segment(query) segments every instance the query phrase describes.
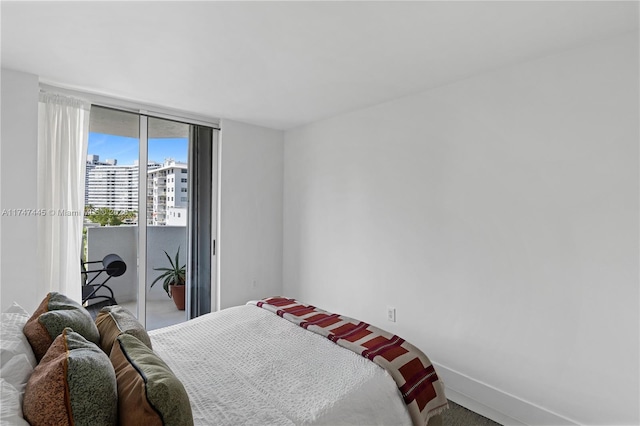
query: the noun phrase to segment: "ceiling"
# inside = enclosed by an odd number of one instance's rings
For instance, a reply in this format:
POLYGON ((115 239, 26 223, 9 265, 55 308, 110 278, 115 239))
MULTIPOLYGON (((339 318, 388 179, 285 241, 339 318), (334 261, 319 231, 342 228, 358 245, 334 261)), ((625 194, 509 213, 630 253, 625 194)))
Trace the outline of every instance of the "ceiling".
POLYGON ((43 82, 216 118, 227 118, 279 129, 286 129, 439 86, 497 68, 549 55, 638 29, 638 3, 605 1, 537 2, 504 1, 442 2, 430 1, 408 2, 266 2, 169 2, 165 1, 121 2, 21 2, 1 1, 1 67, 37 74, 43 82))

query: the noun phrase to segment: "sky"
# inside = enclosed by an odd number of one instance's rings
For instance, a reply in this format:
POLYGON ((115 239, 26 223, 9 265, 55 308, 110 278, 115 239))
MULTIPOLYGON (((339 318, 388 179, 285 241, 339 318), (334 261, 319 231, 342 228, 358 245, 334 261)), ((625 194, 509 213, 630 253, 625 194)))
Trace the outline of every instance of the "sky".
MULTIPOLYGON (((138 158, 139 152, 139 140, 136 138, 125 137, 91 132, 89 134, 88 155, 99 155, 100 162, 109 159, 118 159, 117 165, 132 165, 138 158)), ((161 163, 167 158, 171 158, 179 162, 187 163, 188 147, 188 142, 186 138, 162 138, 158 139, 149 139, 148 148, 148 160, 161 163)))

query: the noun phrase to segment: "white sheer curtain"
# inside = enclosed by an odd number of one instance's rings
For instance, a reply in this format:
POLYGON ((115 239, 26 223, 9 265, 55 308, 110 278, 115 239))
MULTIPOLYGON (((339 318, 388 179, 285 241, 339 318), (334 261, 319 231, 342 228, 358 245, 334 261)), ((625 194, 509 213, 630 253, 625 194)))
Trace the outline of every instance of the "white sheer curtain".
POLYGON ((38 261, 37 266, 41 271, 40 293, 44 296, 48 291, 58 291, 80 302, 82 297, 80 267, 85 187, 85 176, 88 142, 90 103, 83 100, 53 93, 41 92, 39 106, 38 161, 38 261))

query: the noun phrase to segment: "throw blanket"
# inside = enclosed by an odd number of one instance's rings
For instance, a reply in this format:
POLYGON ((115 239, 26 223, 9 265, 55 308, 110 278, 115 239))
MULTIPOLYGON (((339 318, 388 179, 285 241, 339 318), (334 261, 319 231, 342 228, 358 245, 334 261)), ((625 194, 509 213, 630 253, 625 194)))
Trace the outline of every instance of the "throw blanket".
POLYGON ((340 346, 350 350, 372 361, 388 371, 395 381, 408 408, 414 426, 426 426, 430 417, 438 414, 448 407, 443 384, 438 378, 433 366, 425 354, 417 348, 399 337, 366 323, 347 317, 330 313, 309 305, 305 305, 293 299, 281 297, 272 297, 257 301, 252 301, 247 303, 263 308, 308 330, 323 336, 340 346))

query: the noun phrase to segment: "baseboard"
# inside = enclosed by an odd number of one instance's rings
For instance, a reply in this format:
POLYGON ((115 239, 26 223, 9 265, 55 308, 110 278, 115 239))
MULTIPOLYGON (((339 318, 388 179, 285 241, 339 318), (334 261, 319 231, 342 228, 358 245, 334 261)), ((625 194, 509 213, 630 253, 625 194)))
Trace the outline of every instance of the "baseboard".
POLYGON ((434 362, 437 374, 444 381, 447 398, 460 405, 505 426, 520 426, 524 425, 539 426, 572 426, 579 425, 579 423, 529 402, 488 385, 438 363, 434 362))

